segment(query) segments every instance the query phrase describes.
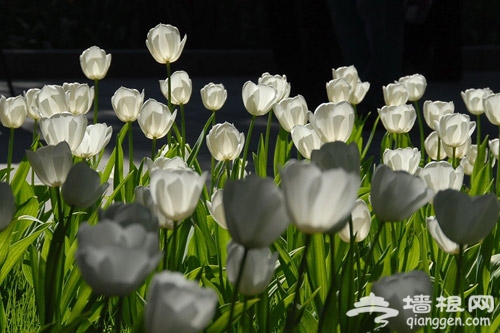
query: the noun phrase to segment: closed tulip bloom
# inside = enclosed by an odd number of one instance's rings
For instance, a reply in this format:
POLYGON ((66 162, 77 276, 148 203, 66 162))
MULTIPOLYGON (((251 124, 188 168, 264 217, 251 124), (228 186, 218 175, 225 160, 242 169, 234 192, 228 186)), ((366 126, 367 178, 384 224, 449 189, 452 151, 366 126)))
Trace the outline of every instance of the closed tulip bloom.
POLYGON ((127 227, 135 224, 139 224, 145 228, 147 232, 156 233, 158 232, 158 224, 148 207, 137 202, 131 203, 114 202, 105 211, 99 210, 99 221, 104 220, 109 220, 122 226, 123 227, 127 227))
POLYGON ((256 116, 261 116, 267 114, 271 109, 275 103, 276 99, 277 93, 276 89, 270 86, 262 84, 256 84, 248 80, 243 86, 242 91, 242 97, 245 108, 251 115, 256 116))
POLYGON ((167 24, 158 24, 157 26, 149 30, 146 41, 147 48, 155 60, 159 63, 163 64, 175 62, 181 55, 187 39, 185 34, 181 41, 180 33, 177 27, 167 24))
POLYGON ((453 150, 455 158, 460 159, 464 158, 469 152, 470 147, 472 143, 472 141, 471 137, 470 137, 466 139, 465 143, 457 147, 452 147, 447 145, 443 143, 443 148, 447 155, 451 157, 453 157, 453 150))
POLYGON ((194 333, 203 331, 214 316, 217 308, 218 300, 216 292, 209 288, 200 287, 198 283, 194 281, 187 280, 183 274, 177 272, 164 271, 154 274, 148 291, 147 302, 145 308, 145 324, 146 332, 153 333, 173 332, 194 333))
POLYGON ((166 170, 154 170, 150 175, 150 186, 153 199, 158 208, 167 218, 176 222, 180 222, 192 215, 197 205, 202 190, 205 184, 206 172, 201 175, 194 171, 189 169, 168 169, 166 170))
POLYGON ((359 81, 359 77, 358 72, 355 66, 351 65, 352 66, 342 66, 335 69, 332 69, 332 75, 333 79, 342 78, 348 82, 351 87, 355 87, 359 81))
POLYGON ((396 171, 400 170, 405 171, 411 174, 415 174, 420 163, 421 155, 420 151, 416 148, 406 147, 408 148, 398 148, 394 150, 386 149, 383 154, 383 163, 389 166, 392 170, 396 171))
POLYGON ((111 62, 112 57, 111 54, 106 54, 105 50, 102 49, 96 46, 92 46, 81 53, 80 58, 80 64, 83 72, 86 77, 91 80, 99 80, 103 79, 106 75, 109 69, 111 62))
POLYGON ((293 143, 296 148, 305 159, 310 159, 312 151, 320 148, 323 144, 320 138, 311 124, 307 124, 303 126, 301 125, 296 125, 291 131, 291 135, 293 143))
POLYGON ((68 205, 80 208, 87 208, 94 204, 99 199, 100 199, 106 190, 109 184, 105 183, 101 185, 99 174, 94 170, 85 162, 79 162, 71 168, 63 185, 61 193, 64 200, 68 205))
POLYGON ((85 135, 87 126, 87 119, 85 115, 81 115, 75 116, 70 113, 65 112, 65 113, 56 114, 48 118, 42 118, 40 121, 40 128, 44 139, 48 145, 55 145, 65 140, 69 145, 73 154, 80 145, 85 135))
POLYGON ((229 233, 234 241, 247 248, 260 248, 267 247, 279 237, 289 224, 289 218, 286 211, 283 194, 273 181, 269 178, 262 178, 251 174, 241 180, 231 181, 227 180, 223 194, 223 200, 224 212, 229 233))
MULTIPOLYGON (((371 215, 369 209, 367 205, 363 200, 357 199, 352 210, 351 214, 352 224, 353 228, 352 233, 355 242, 360 242, 364 240, 368 235, 370 230, 371 224, 371 215)), ((345 242, 349 243, 351 236, 351 230, 350 225, 348 222, 338 233, 339 237, 345 242)))
MULTIPOLYGON (((244 265, 240 282, 238 292, 248 297, 250 297, 258 295, 266 290, 273 276, 278 256, 278 251, 272 254, 268 247, 258 248, 248 250, 244 265)), ((240 271, 241 263, 244 254, 245 248, 235 242, 229 242, 227 246, 227 257, 226 268, 228 281, 235 286, 240 271)))
POLYGON ((500 93, 496 93, 498 94, 491 94, 484 97, 484 101, 483 103, 486 116, 490 122, 491 123, 498 126, 500 125, 500 93))
POLYGON ((181 169, 189 169, 187 164, 181 157, 177 156, 170 158, 160 156, 153 161, 148 157, 146 161, 149 173, 151 174, 154 170, 181 169))
POLYGON ((428 156, 433 160, 442 160, 446 158, 447 156, 442 142, 439 138, 438 134, 436 131, 432 131, 427 137, 424 142, 425 149, 428 156), (439 151, 439 157, 438 154, 438 145, 440 146, 439 151))
POLYGON ((441 161, 437 162, 431 162, 426 165, 418 171, 418 176, 422 178, 429 188, 430 188, 436 193, 439 191, 447 189, 453 189, 460 190, 463 184, 464 174, 463 168, 459 166, 455 169, 449 162, 445 161, 441 161))
POLYGON ((201 88, 200 92, 203 105, 208 110, 213 111, 217 111, 222 108, 222 107, 226 101, 227 97, 227 91, 223 84, 215 84, 211 82, 201 88))
POLYGON ((470 196, 466 193, 451 189, 448 189, 437 193, 434 199, 434 207, 437 220, 443 232, 450 240, 463 246, 476 244, 486 237, 497 224, 500 207, 497 198, 493 193, 477 196, 470 196))
POLYGON ((474 121, 470 121, 470 117, 468 115, 457 113, 453 113, 440 117, 439 121, 435 121, 435 128, 437 132, 443 143, 451 147, 457 147, 463 145, 471 136, 474 131, 476 125, 474 121))
POLYGON ((342 78, 334 79, 326 83, 326 89, 329 102, 336 103, 347 101, 349 101, 349 96, 350 98, 352 88, 350 84, 346 80, 342 78))
POLYGON ((498 139, 489 140, 488 144, 489 148, 493 155, 495 159, 499 160, 499 139, 497 138, 498 139))
POLYGON ((416 112, 413 105, 403 104, 404 105, 392 106, 385 106, 378 110, 382 123, 387 131, 391 133, 395 133, 399 134, 403 133, 407 133, 414 127, 415 121, 417 117, 416 112))
POLYGON ((170 130, 176 118, 177 110, 170 112, 168 106, 153 99, 148 99, 142 106, 139 114, 137 118, 140 127, 147 138, 154 139, 163 138, 170 130))
POLYGON ((157 234, 146 230, 144 226, 137 223, 128 226, 124 226, 107 219, 92 226, 86 223, 82 224, 78 231, 78 248, 75 254, 75 260, 84 280, 90 285, 95 293, 107 296, 126 296, 133 292, 142 284, 149 273, 153 271, 162 255, 159 251, 158 238, 157 234))
POLYGON ((66 93, 66 103, 68 107, 68 111, 75 115, 84 114, 88 113, 93 102, 94 98, 94 87, 89 87, 88 84, 74 83, 64 83, 63 88, 66 93))
POLYGON ((34 120, 38 120, 42 117, 38 111, 38 95, 41 89, 37 88, 32 88, 24 92, 24 96, 26 101, 27 107, 28 116, 32 119, 34 120))
POLYGON ((15 199, 11 188, 9 184, 5 182, 0 182, 0 231, 1 231, 8 227, 16 210, 15 199))
POLYGON ((364 82, 358 81, 356 85, 351 89, 351 93, 349 97, 349 102, 353 105, 357 105, 361 103, 365 97, 370 87, 370 83, 368 82, 364 82))
POLYGON ((323 142, 328 142, 341 141, 346 142, 349 138, 352 132, 354 124, 355 115, 353 107, 347 102, 341 102, 336 104, 331 102, 329 103, 321 103, 316 109, 314 113, 309 113, 309 120, 318 135, 323 142))
POLYGON ((385 86, 383 86, 383 94, 386 107, 387 106, 397 106, 407 104, 409 95, 406 86, 402 83, 392 83, 385 86))
MULTIPOLYGON (((460 164, 463 168, 465 176, 466 175, 472 175, 473 169, 476 162, 478 152, 478 148, 477 144, 472 144, 469 148, 468 152, 460 162, 460 164)), ((485 158, 483 162, 485 163, 487 162, 488 154, 488 149, 486 149, 486 151, 485 158)))
POLYGON ((238 131, 233 124, 226 122, 214 125, 206 137, 206 144, 212 156, 219 161, 231 161, 237 159, 243 148, 245 140, 244 134, 238 131))
POLYGON ((494 92, 489 88, 484 88, 482 89, 468 89, 461 92, 461 96, 467 109, 471 114, 478 115, 482 114, 486 111, 483 103, 485 98, 494 92))
POLYGON ((413 102, 420 100, 424 94, 427 86, 427 82, 425 77, 420 74, 412 74, 414 75, 405 76, 400 78, 398 82, 404 84, 408 92, 408 101, 413 102))
POLYGON ((107 146, 111 139, 112 133, 112 127, 104 123, 97 123, 93 124, 87 125, 83 138, 80 144, 77 149, 73 152, 75 156, 78 156, 82 158, 89 158, 94 156, 98 154, 107 146))
POLYGON ((3 126, 7 128, 17 128, 21 127, 25 120, 27 116, 27 105, 24 96, 20 95, 19 96, 6 98, 3 96, 0 97, 0 120, 3 126))
POLYGON ((453 101, 448 102, 440 101, 434 101, 426 100, 423 105, 423 114, 427 125, 433 130, 435 130, 435 121, 439 121, 439 118, 444 115, 454 113, 455 108, 453 101))
POLYGON ((211 200, 206 202, 207 207, 211 215, 217 224, 222 228, 227 229, 227 225, 225 217, 223 202, 223 189, 218 189, 211 195, 211 200))
POLYGON ((292 159, 281 171, 281 184, 285 199, 286 206, 292 223, 301 231, 310 234, 316 233, 333 232, 340 230, 344 225, 354 205, 360 185, 360 175, 353 172, 349 172, 341 168, 330 169, 323 171, 316 165, 305 161, 301 162, 292 159))
POLYGON ((151 214, 151 218, 155 220, 159 228, 166 229, 174 229, 174 222, 163 215, 159 210, 155 203, 151 194, 151 191, 149 187, 141 186, 137 186, 134 190, 135 198, 135 203, 139 204, 147 208, 151 214))
POLYGON ((423 295, 432 297, 433 293, 433 289, 431 279, 425 272, 416 270, 408 272, 401 273, 390 276, 384 277, 372 284, 372 293, 389 303, 387 307, 398 311, 398 316, 387 318, 389 328, 395 331, 403 333, 412 332, 420 328, 416 324, 411 328, 407 323, 409 318, 422 317, 428 317, 430 312, 416 313, 415 309, 411 306, 406 306, 409 304, 407 299, 413 300, 415 297, 423 295))
POLYGON ((286 75, 272 75, 266 72, 262 74, 258 80, 258 84, 262 84, 273 87, 276 90, 275 103, 279 102, 284 99, 289 97, 291 88, 291 86, 287 79, 286 75))
POLYGON ((426 218, 427 229, 441 250, 449 254, 458 254, 460 245, 452 241, 443 233, 435 216, 431 216, 426 218))
POLYGON ((132 122, 136 120, 142 107, 144 100, 144 89, 141 93, 138 90, 124 87, 119 87, 115 92, 111 98, 112 106, 118 118, 123 122, 132 122))
POLYGON ((192 81, 189 76, 187 72, 183 71, 176 71, 171 75, 169 79, 164 80, 160 80, 160 88, 163 95, 168 99, 168 85, 171 84, 171 103, 177 105, 184 105, 188 103, 192 94, 192 81))
POLYGON ((388 166, 381 164, 376 169, 372 177, 372 184, 370 198, 373 210, 379 220, 386 222, 397 222, 409 218, 412 214, 431 200, 434 193, 420 177, 410 174, 404 171, 394 171, 388 166))
POLYGON ((354 142, 347 144, 341 141, 324 143, 319 149, 315 150, 311 153, 311 160, 323 170, 338 168, 342 168, 347 171, 355 173, 359 175, 360 173, 360 155, 358 147, 354 142))
POLYGON ((50 145, 40 148, 34 152, 29 150, 26 151, 28 161, 38 177, 43 184, 50 187, 56 187, 60 186, 64 183, 69 172, 73 164, 72 156, 70 148, 67 142, 63 141, 56 145, 50 145))
POLYGON ((44 85, 39 92, 37 97, 38 113, 43 117, 48 118, 55 114, 59 114, 65 112, 69 112, 69 108, 66 101, 66 94, 62 86, 58 85, 44 85))
POLYGON ((298 95, 294 97, 289 97, 284 99, 277 103, 274 107, 274 112, 281 126, 285 131, 290 132, 295 126, 300 125, 306 125, 308 118, 308 107, 305 99, 302 95, 298 95))

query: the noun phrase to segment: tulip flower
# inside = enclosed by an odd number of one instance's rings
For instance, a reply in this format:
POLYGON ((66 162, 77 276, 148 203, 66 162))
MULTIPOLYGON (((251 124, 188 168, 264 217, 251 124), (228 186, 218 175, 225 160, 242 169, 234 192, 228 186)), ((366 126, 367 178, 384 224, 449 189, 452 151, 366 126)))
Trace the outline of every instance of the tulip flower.
POLYGON ((84 158, 89 158, 94 156, 98 154, 107 146, 111 139, 112 133, 112 127, 104 123, 93 124, 87 125, 83 138, 78 148, 74 151, 74 155, 84 158))
POLYGON ((236 159, 240 154, 244 146, 245 138, 244 134, 238 131, 233 124, 226 122, 214 125, 206 137, 206 144, 212 156, 219 161, 231 161, 236 159))
POLYGON ((93 80, 99 80, 103 79, 106 75, 109 69, 111 62, 112 57, 111 54, 106 54, 105 50, 102 49, 96 46, 92 46, 81 53, 80 58, 80 62, 81 68, 84 74, 88 79, 93 80))
POLYGON ((281 126, 285 131, 290 132, 295 126, 300 125, 306 125, 308 118, 308 109, 306 101, 304 97, 300 95, 294 97, 290 97, 283 99, 274 106, 274 112, 281 126))
MULTIPOLYGON (((248 297, 250 297, 258 295, 266 290, 273 275, 278 257, 278 251, 272 254, 268 247, 256 248, 248 250, 245 260, 243 269, 241 272, 241 277, 238 292, 248 297)), ((234 242, 230 242, 227 246, 227 257, 226 268, 228 281, 235 286, 237 281, 245 249, 244 247, 234 242)))
POLYGON ((424 94, 427 86, 427 82, 425 77, 420 74, 414 74, 407 76, 402 77, 397 81, 404 84, 408 93, 408 101, 413 102, 420 100, 424 94))
POLYGON ((500 159, 499 158, 499 139, 492 139, 494 140, 489 140, 488 145, 491 152, 496 160, 500 159))
POLYGON ((433 202, 437 220, 443 232, 450 240, 463 246, 476 244, 486 237, 497 224, 500 206, 494 193, 471 197, 466 193, 451 189, 447 189, 436 194, 433 202))
MULTIPOLYGON (((135 198, 135 202, 149 209, 151 216, 150 220, 155 219, 159 228, 166 229, 174 229, 174 222, 163 215, 159 210, 155 203, 151 194, 151 191, 149 187, 141 186, 137 186, 134 190, 135 198)), ((146 217, 143 221, 149 221, 146 217)))
POLYGON ((500 125, 500 93, 496 93, 498 94, 491 94, 484 97, 484 99, 483 103, 486 116, 490 122, 491 123, 498 126, 500 125))
POLYGON ((326 87, 327 94, 329 102, 338 103, 348 101, 351 94, 352 87, 346 80, 342 78, 337 78, 339 79, 334 79, 327 82, 326 87))
POLYGON ((351 89, 351 93, 349 97, 349 102, 353 105, 357 105, 361 103, 365 97, 370 87, 370 83, 368 82, 364 82, 358 81, 355 86, 351 89))
POLYGON ((62 86, 58 85, 44 85, 39 92, 37 96, 37 103, 38 109, 37 113, 39 113, 41 117, 49 118, 53 115, 58 114, 65 112, 69 112, 69 108, 67 104, 66 94, 62 86))
POLYGON ((112 106, 118 118, 123 122, 133 122, 136 120, 143 105, 144 97, 144 91, 140 92, 137 90, 124 87, 119 87, 115 92, 111 98, 112 106))
POLYGON ((9 184, 5 182, 0 182, 0 231, 4 230, 10 224, 16 210, 15 199, 11 188, 9 184))
POLYGON ((426 165, 418 170, 417 175, 423 179, 427 186, 433 190, 436 194, 439 191, 447 189, 453 189, 460 190, 463 184, 464 174, 463 168, 459 166, 455 169, 449 162, 445 161, 441 161, 437 162, 431 162, 426 165))
POLYGON ((296 148, 305 159, 310 159, 312 151, 319 149, 323 144, 320 138, 310 123, 305 125, 296 125, 291 131, 291 135, 293 143, 296 148))
POLYGON ((417 117, 416 112, 413 105, 403 104, 404 105, 392 106, 385 106, 378 110, 382 123, 387 131, 391 133, 395 133, 399 134, 403 133, 407 133, 414 127, 415 121, 417 117))
POLYGON ((145 308, 145 324, 146 332, 150 333, 167 332, 173 332, 194 333, 202 331, 208 324, 215 314, 218 302, 217 295, 213 289, 200 287, 197 282, 188 280, 180 273, 167 271, 163 271, 154 275, 151 281, 148 292, 147 301, 145 308))
POLYGON ((94 99, 94 87, 90 87, 86 84, 76 83, 64 83, 63 88, 66 94, 66 104, 68 107, 68 111, 75 115, 85 114, 89 111, 91 106, 94 99))
MULTIPOLYGON (((464 157, 465 158, 461 159, 460 164, 462 167, 465 175, 472 175, 473 170, 477 157, 478 152, 478 148, 477 144, 472 144, 474 145, 471 145, 467 153, 464 157)), ((483 163, 487 162, 488 153, 488 149, 486 149, 485 159, 484 159, 483 163)))
POLYGON ((379 220, 387 222, 395 222, 404 220, 410 217, 416 211, 431 200, 434 194, 433 190, 429 188, 421 178, 403 171, 394 171, 388 166, 381 164, 376 169, 372 177, 372 184, 370 198, 373 210, 379 220))
POLYGON ((482 89, 467 89, 461 92, 461 96, 467 109, 471 114, 478 115, 485 113, 485 108, 483 103, 485 98, 494 92, 489 88, 484 88, 482 89))
POLYGON ((465 157, 469 152, 472 141, 471 137, 468 137, 465 142, 461 145, 457 147, 453 147, 449 146, 444 143, 443 144, 442 146, 444 150, 447 155, 453 157, 453 156, 457 159, 461 159, 465 157))
POLYGON ((85 162, 80 162, 72 166, 63 185, 62 186, 61 193, 64 200, 68 205, 80 208, 87 208, 94 204, 97 200, 101 198, 109 185, 108 183, 100 184, 100 175, 85 162))
POLYGON ((223 194, 223 199, 224 213, 229 233, 234 241, 249 249, 254 248, 262 248, 268 246, 279 237, 289 224, 289 218, 286 211, 283 194, 270 178, 262 178, 252 174, 241 180, 231 181, 227 180, 223 194))
POLYGON ((435 121, 435 128, 437 132, 443 143, 451 147, 457 147, 463 145, 466 141, 472 134, 475 128, 475 121, 470 121, 470 117, 468 115, 457 113, 445 115, 439 118, 439 121, 435 121))
POLYGON ((428 230, 431 235, 436 242, 440 249, 449 254, 459 254, 460 245, 452 241, 443 233, 435 216, 431 216, 426 218, 426 222, 428 230))
MULTIPOLYGON (((369 209, 366 203, 362 199, 357 199, 351 212, 352 226, 353 226, 352 233, 355 242, 360 242, 364 240, 368 235, 370 230, 371 224, 371 217, 369 209)), ((351 238, 351 231, 350 224, 346 222, 346 225, 340 230, 338 232, 339 237, 345 242, 349 243, 351 238)))
POLYGON ((227 229, 227 225, 225 217, 223 202, 223 189, 218 189, 211 195, 211 200, 206 202, 207 207, 211 215, 217 224, 224 229, 227 229))
POLYGON ((181 41, 178 28, 168 24, 158 24, 157 26, 149 30, 146 41, 146 47, 157 62, 162 64, 173 63, 180 57, 186 42, 187 38, 186 34, 181 41))
POLYGON ((287 79, 286 75, 272 75, 266 72, 261 75, 261 76, 258 80, 258 84, 261 84, 273 87, 276 91, 276 94, 274 104, 283 100, 284 99, 288 98, 290 94, 291 86, 287 79))
POLYGON ((432 130, 436 130, 435 125, 435 121, 439 121, 439 118, 444 115, 454 113, 455 108, 453 101, 449 102, 438 101, 434 101, 426 100, 423 105, 423 113, 426 123, 432 130))
POLYGON ((426 150, 427 155, 433 160, 442 160, 446 158, 447 156, 442 142, 439 138, 438 134, 436 131, 432 131, 427 137, 424 142, 425 152, 426 150), (438 154, 438 150, 439 152, 439 157, 438 154), (439 149, 438 147, 439 144, 439 149))
POLYGON ((64 183, 69 172, 73 164, 71 151, 67 142, 63 141, 55 145, 50 145, 40 148, 35 152, 28 150, 26 152, 28 161, 38 177, 43 184, 50 187, 59 187, 64 183))
POLYGON ((352 66, 343 66, 339 67, 336 69, 332 69, 332 75, 333 79, 343 78, 344 79, 348 82, 351 87, 352 87, 356 86, 359 81, 359 77, 358 72, 355 66, 351 65, 352 66))
POLYGON ((384 301, 388 302, 388 308, 394 309, 398 311, 398 316, 387 318, 389 328, 398 332, 412 332, 418 329, 417 325, 409 326, 407 321, 411 318, 429 316, 430 312, 430 302, 429 304, 429 310, 422 313, 416 313, 414 310, 413 299, 420 296, 429 298, 429 301, 432 302, 433 292, 432 283, 430 278, 425 272, 416 270, 404 273, 396 274, 390 276, 384 277, 372 284, 372 293, 379 297, 382 297, 384 301))
POLYGON ((142 106, 139 114, 137 118, 140 128, 148 139, 156 139, 163 138, 170 130, 175 120, 177 114, 177 110, 170 112, 169 108, 164 104, 152 99, 148 99, 142 106))
POLYGON ((276 89, 270 86, 262 84, 256 84, 248 80, 243 86, 242 91, 242 97, 245 108, 251 115, 256 116, 261 116, 267 114, 271 109, 275 103, 276 99, 277 93, 276 89))
POLYGON ((334 232, 340 230, 344 225, 354 205, 360 185, 360 175, 353 172, 349 172, 341 168, 330 169, 323 171, 313 163, 291 160, 281 171, 281 184, 284 195, 286 207, 292 222, 299 230, 310 234, 315 233, 334 232))
POLYGON ((389 166, 392 170, 396 171, 400 170, 405 171, 411 174, 415 174, 419 165, 421 157, 420 151, 416 148, 406 147, 408 148, 398 148, 394 150, 386 149, 383 154, 383 163, 389 166))
POLYGON ((4 127, 13 129, 21 127, 25 120, 27 116, 27 105, 24 96, 20 95, 19 96, 6 98, 3 96, 0 97, 0 121, 4 127))
POLYGON ((358 148, 354 142, 347 144, 341 141, 334 142, 330 142, 322 145, 320 149, 312 151, 311 160, 323 170, 338 168, 342 168, 347 171, 355 173, 359 175, 360 173, 360 156, 358 148))
POLYGON ((93 226, 85 223, 80 226, 78 232, 78 248, 75 254, 75 260, 84 280, 90 285, 95 293, 107 296, 125 296, 133 292, 142 284, 149 273, 153 271, 162 255, 159 251, 158 237, 156 233, 147 231, 143 225, 136 223, 126 226, 116 223, 111 220, 105 219, 93 226))
POLYGON ((183 71, 175 71, 168 79, 164 80, 160 80, 160 88, 162 93, 168 101, 168 87, 171 83, 171 103, 178 105, 184 105, 188 103, 192 94, 192 81, 189 76, 187 72, 183 71))
POLYGON ((331 102, 329 103, 323 103, 319 105, 313 113, 309 113, 309 121, 322 141, 325 142, 341 141, 346 142, 349 138, 353 130, 355 114, 352 106, 347 102, 341 102, 336 104, 331 102))
POLYGON ((383 94, 386 107, 387 106, 398 106, 406 104, 408 101, 409 94, 406 86, 402 83, 392 83, 385 86, 383 86, 383 94))
POLYGON ((156 158, 154 161, 148 158, 147 158, 146 162, 148 170, 150 174, 155 170, 158 169, 162 170, 173 169, 189 169, 188 165, 187 164, 181 157, 177 156, 176 156, 172 158, 160 157, 156 158))
POLYGON ((223 84, 215 84, 210 82, 201 89, 200 91, 202 102, 205 108, 213 112, 221 109, 225 102, 227 98, 227 90, 225 89, 223 84))
POLYGON ((153 213, 152 215, 150 209, 146 206, 137 202, 131 203, 114 202, 105 210, 99 210, 99 221, 104 220, 110 220, 114 223, 120 224, 123 227, 127 227, 136 224, 142 225, 148 232, 157 233, 158 231, 158 224, 153 213))
POLYGON ((206 172, 201 175, 190 169, 170 169, 165 170, 154 170, 150 175, 150 186, 153 199, 158 208, 167 218, 176 222, 180 222, 192 215, 197 205, 202 190, 205 184, 206 172))
POLYGON ((87 126, 87 119, 85 115, 81 115, 75 116, 70 113, 66 112, 65 113, 55 114, 49 118, 42 118, 40 121, 40 128, 44 139, 48 145, 55 145, 65 140, 69 145, 72 152, 74 153, 81 144, 86 132, 87 126))
POLYGON ((26 101, 27 107, 27 113, 30 118, 36 121, 40 119, 41 117, 40 113, 38 111, 38 94, 40 93, 40 89, 38 88, 31 88, 24 92, 24 96, 26 101))

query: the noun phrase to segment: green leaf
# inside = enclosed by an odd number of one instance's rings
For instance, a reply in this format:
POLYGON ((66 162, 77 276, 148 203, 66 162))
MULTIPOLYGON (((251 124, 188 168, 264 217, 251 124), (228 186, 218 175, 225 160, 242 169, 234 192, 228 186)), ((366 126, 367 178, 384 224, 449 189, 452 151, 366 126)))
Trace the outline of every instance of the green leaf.
POLYGON ((262 177, 266 177, 267 175, 267 152, 265 146, 264 137, 262 133, 261 133, 259 141, 258 146, 257 154, 254 153, 253 156, 255 167, 255 171, 258 176, 262 177))
MULTIPOLYGON (((213 322, 206 330, 207 333, 214 333, 225 332, 228 325, 231 304, 227 304, 220 308, 222 315, 213 322)), ((234 307, 234 311, 233 324, 240 318, 243 313, 244 308, 245 304, 241 302, 237 302, 234 307)), ((260 300, 257 298, 246 301, 246 309, 250 308, 260 300)))

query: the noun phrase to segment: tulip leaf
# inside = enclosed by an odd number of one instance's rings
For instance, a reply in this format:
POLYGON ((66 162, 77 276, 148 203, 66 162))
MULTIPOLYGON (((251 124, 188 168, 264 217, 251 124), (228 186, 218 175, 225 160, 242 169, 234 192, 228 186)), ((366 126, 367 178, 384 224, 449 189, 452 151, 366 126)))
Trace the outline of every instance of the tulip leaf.
POLYGON ((274 176, 276 177, 279 173, 279 171, 289 158, 290 152, 293 142, 289 142, 289 134, 284 128, 280 126, 279 134, 278 134, 275 147, 274 156, 274 164, 273 162, 274 176))
POLYGON ((267 175, 267 152, 264 141, 264 137, 262 133, 261 133, 258 145, 257 154, 253 153, 253 158, 255 166, 255 171, 258 176, 262 177, 266 177, 267 175))
POLYGON ((18 166, 16 172, 13 177, 11 183, 12 191, 15 197, 18 198, 22 189, 23 189, 26 182, 26 179, 31 166, 30 165, 26 157, 25 157, 18 166))
MULTIPOLYGON (((207 333, 214 333, 225 332, 226 328, 227 328, 230 314, 230 310, 231 304, 227 304, 220 308, 222 315, 215 320, 211 325, 210 324, 206 330, 207 333)), ((243 313, 244 308, 247 310, 259 301, 258 297, 253 299, 249 300, 248 299, 245 303, 241 302, 237 302, 234 307, 233 325, 240 318, 243 313)))
POLYGON ((201 146, 205 138, 206 133, 211 125, 216 113, 212 112, 211 116, 208 119, 203 128, 188 157, 186 161, 187 161, 188 166, 192 166, 194 162, 195 161, 201 146))
POLYGON ((319 289, 319 293, 321 302, 317 304, 317 308, 320 308, 320 304, 324 303, 328 292, 329 287, 328 278, 328 274, 326 268, 326 254, 325 245, 328 244, 325 240, 325 236, 322 234, 312 234, 311 248, 308 252, 308 258, 307 262, 308 266, 308 276, 312 285, 312 289, 319 289))

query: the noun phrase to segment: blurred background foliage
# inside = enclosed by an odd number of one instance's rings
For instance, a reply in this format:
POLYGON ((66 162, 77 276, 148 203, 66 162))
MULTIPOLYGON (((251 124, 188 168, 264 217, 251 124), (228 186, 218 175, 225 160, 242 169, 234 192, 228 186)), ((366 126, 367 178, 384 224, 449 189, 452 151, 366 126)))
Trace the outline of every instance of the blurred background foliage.
MULTIPOLYGON (((106 49, 123 49, 144 48, 144 41, 148 30, 161 22, 177 26, 183 34, 188 34, 187 48, 198 49, 226 48, 231 49, 260 48, 269 48, 271 42, 268 31, 268 21, 274 19, 268 15, 265 0, 145 0, 141 1, 127 0, 0 0, 0 48, 51 49, 83 49, 95 44, 106 49)), ((462 1, 461 41, 465 45, 500 44, 500 1, 495 0, 462 1)))

